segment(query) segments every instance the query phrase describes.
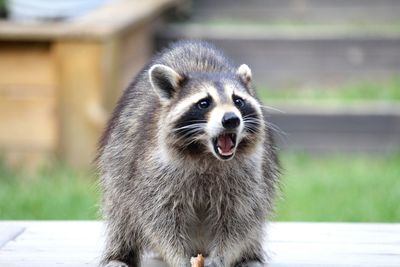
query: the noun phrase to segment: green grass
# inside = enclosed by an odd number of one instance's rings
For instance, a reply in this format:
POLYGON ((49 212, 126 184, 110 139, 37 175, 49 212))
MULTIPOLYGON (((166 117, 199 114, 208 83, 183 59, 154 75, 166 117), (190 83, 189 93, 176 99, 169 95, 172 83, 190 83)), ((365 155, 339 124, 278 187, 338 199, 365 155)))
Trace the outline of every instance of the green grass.
POLYGON ((400 101, 400 78, 394 78, 383 81, 377 81, 375 82, 365 81, 339 86, 335 88, 302 88, 272 89, 261 86, 258 87, 258 92, 260 99, 266 103, 273 101, 289 101, 293 100, 310 102, 311 101, 338 103, 360 101, 383 101, 396 102, 400 101))
POLYGON ((0 19, 3 19, 6 15, 6 13, 5 0, 0 0, 0 19))
POLYGON ((87 173, 77 172, 59 164, 50 168, 46 168, 34 174, 12 171, 3 165, 0 165, 0 219, 94 219, 98 218, 98 196, 95 178, 87 173))
MULTIPOLYGON (((343 155, 312 156, 305 154, 298 154, 282 153, 281 159, 284 170, 282 180, 282 195, 277 204, 277 213, 274 219, 288 221, 349 221, 372 222, 400 222, 400 154, 389 156, 343 155)), ((98 204, 99 196, 95 178, 87 173, 74 171, 64 166, 60 165, 45 169, 33 175, 15 172, 0 164, 0 219, 99 219, 98 204)))
POLYGON ((282 198, 278 203, 276 220, 301 221, 339 221, 362 222, 400 222, 400 154, 389 156, 346 155, 326 156, 317 156, 286 154, 281 158, 284 169, 282 198))

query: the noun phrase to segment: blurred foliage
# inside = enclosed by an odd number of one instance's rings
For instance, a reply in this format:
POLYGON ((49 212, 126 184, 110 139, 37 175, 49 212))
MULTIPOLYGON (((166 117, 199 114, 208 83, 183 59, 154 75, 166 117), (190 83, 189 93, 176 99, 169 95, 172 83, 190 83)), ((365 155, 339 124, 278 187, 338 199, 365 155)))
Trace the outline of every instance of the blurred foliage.
POLYGON ((0 0, 0 18, 4 17, 6 12, 6 0, 0 0))
POLYGON ((273 101, 286 101, 290 100, 301 101, 315 101, 315 100, 327 102, 338 103, 360 101, 386 101, 393 102, 400 101, 400 78, 396 77, 385 81, 364 81, 338 86, 334 88, 315 88, 311 87, 301 88, 272 89, 261 86, 258 87, 258 94, 262 101, 266 103, 273 101))
MULTIPOLYGON (((286 152, 281 155, 282 164, 284 169, 283 173, 281 198, 278 202, 275 220, 296 221, 349 221, 372 222, 400 222, 400 206, 398 202, 400 195, 400 154, 383 156, 353 155, 315 156, 304 154, 295 154, 286 152)), ((35 174, 28 174, 11 170, 0 164, 0 219, 99 219, 99 194, 96 177, 87 173, 74 171, 60 164, 50 168, 46 168, 35 174)))
POLYGON ((278 203, 276 220, 289 221, 338 221, 361 222, 400 222, 400 207, 399 203, 400 191, 400 154, 394 155, 330 155, 320 156, 322 155, 290 154, 286 153, 281 157, 284 170, 282 186, 282 198, 278 203))
POLYGON ((96 184, 96 179, 91 175, 87 173, 75 171, 60 164, 56 164, 52 167, 45 168, 33 174, 13 170, 0 163, 0 219, 94 219, 98 218, 98 192, 96 184))

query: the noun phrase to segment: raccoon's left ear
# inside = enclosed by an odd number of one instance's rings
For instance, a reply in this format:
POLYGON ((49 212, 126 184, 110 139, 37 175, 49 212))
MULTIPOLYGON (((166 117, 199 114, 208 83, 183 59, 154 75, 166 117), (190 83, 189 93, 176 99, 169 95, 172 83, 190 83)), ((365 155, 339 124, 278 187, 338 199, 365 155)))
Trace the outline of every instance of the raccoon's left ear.
POLYGON ((179 84, 183 79, 183 77, 171 68, 165 65, 159 64, 154 64, 149 70, 149 76, 150 82, 153 88, 162 100, 167 100, 173 97, 179 86, 179 84))
POLYGON ((244 64, 240 65, 236 72, 236 73, 240 78, 246 85, 250 85, 252 78, 252 74, 251 70, 248 65, 244 64))
POLYGON ((252 82, 252 74, 251 70, 248 65, 244 64, 243 64, 241 65, 240 65, 236 72, 236 73, 245 85, 248 91, 251 95, 255 96, 256 94, 251 82, 252 82))

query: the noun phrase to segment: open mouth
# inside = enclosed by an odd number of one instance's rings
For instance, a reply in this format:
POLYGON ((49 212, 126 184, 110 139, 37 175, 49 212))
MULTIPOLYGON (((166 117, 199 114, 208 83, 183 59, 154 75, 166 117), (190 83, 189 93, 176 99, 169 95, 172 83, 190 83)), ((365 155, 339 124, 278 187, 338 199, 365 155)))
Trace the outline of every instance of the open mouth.
POLYGON ((218 137, 213 140, 213 142, 215 153, 223 159, 228 159, 232 157, 234 153, 235 149, 236 141, 236 134, 232 133, 225 133, 218 136, 218 137))

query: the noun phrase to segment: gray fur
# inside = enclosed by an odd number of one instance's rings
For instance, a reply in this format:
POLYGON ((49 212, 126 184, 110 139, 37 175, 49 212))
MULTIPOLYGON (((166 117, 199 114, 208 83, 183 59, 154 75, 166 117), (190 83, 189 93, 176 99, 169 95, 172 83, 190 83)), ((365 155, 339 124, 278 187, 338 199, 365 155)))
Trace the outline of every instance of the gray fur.
POLYGON ((104 265, 112 261, 121 261, 132 267, 140 266, 141 256, 146 249, 156 250, 171 267, 190 267, 190 258, 200 253, 206 256, 206 267, 241 266, 263 266, 255 264, 265 261, 262 246, 262 232, 265 220, 271 213, 279 172, 275 151, 267 124, 262 126, 246 150, 240 151, 230 160, 224 161, 216 159, 211 153, 199 154, 194 157, 181 154, 169 147, 174 143, 172 135, 159 133, 170 131, 164 120, 169 111, 185 94, 181 93, 165 105, 151 86, 148 75, 149 68, 155 64, 163 64, 170 67, 182 76, 189 77, 194 73, 212 73, 214 77, 234 77, 236 69, 219 51, 205 42, 179 42, 157 56, 142 71, 125 91, 101 140, 98 159, 103 193, 103 212, 107 225, 107 239, 102 264, 104 265), (160 150, 163 145, 167 147, 168 157, 163 156, 160 150))

